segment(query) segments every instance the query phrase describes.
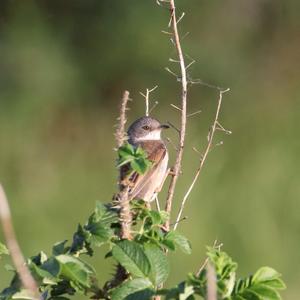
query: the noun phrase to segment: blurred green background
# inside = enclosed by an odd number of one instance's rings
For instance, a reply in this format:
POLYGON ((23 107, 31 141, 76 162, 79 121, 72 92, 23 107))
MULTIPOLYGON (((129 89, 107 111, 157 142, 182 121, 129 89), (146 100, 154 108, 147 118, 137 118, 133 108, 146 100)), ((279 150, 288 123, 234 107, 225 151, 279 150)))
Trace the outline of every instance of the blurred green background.
MULTIPOLYGON (((70 0, 27 1, 0 0, 0 178, 9 197, 18 239, 25 255, 30 256, 42 250, 49 253, 53 243, 71 237, 78 222, 84 222, 98 200, 108 202, 116 188, 115 152, 113 135, 119 100, 124 89, 128 89, 134 101, 130 103, 129 122, 144 113, 144 103, 139 91, 159 85, 151 97, 159 102, 152 115, 179 125, 179 114, 169 104, 180 104, 180 85, 173 76, 165 71, 166 65, 176 71, 177 65, 167 60, 177 58, 168 36, 160 32, 167 29, 169 10, 157 6, 155 1, 70 0)), ((224 243, 224 248, 239 264, 239 275, 243 276, 263 265, 269 265, 281 272, 288 286, 283 299, 299 299, 300 259, 300 215, 299 152, 300 40, 299 36, 300 4, 299 0, 230 0, 224 1, 178 0, 178 11, 185 11, 186 15, 180 25, 181 33, 191 32, 182 40, 185 53, 197 61, 189 70, 189 77, 232 89, 225 96, 220 120, 225 127, 234 133, 229 136, 219 133, 215 142, 223 140, 225 144, 211 152, 200 179, 191 196, 184 213, 189 218, 178 227, 192 241, 193 255, 171 254, 172 274, 168 284, 174 284, 182 280, 187 272, 197 270, 205 258, 205 245, 212 245, 215 239, 224 243)), ((189 89, 188 112, 201 109, 202 113, 189 119, 185 152, 183 174, 179 181, 175 199, 175 211, 192 177, 199 159, 192 147, 203 149, 216 106, 218 94, 216 90, 200 85, 194 85, 189 89)), ((102 259, 105 252, 102 248, 92 261, 96 264, 100 280, 104 282, 112 271, 111 263, 102 259)), ((0 260, 0 289, 7 285, 11 275, 3 269, 8 260, 0 260)), ((171 131, 166 134, 176 140, 176 135, 171 131)))

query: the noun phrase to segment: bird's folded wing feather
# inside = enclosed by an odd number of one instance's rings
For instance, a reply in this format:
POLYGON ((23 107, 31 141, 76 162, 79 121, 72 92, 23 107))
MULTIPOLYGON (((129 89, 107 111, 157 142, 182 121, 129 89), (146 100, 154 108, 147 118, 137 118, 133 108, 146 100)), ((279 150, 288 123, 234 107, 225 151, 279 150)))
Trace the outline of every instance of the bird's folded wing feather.
MULTIPOLYGON (((142 174, 135 172, 130 176, 129 181, 131 187, 129 193, 129 198, 132 199, 136 197, 147 184, 148 184, 152 177, 156 172, 157 168, 164 158, 166 154, 166 148, 163 142, 159 141, 144 141, 139 144, 144 150, 148 154, 147 158, 152 162, 152 166, 150 168, 146 173, 142 174)), ((122 182, 128 174, 129 166, 125 164, 121 169, 120 178, 122 182)))

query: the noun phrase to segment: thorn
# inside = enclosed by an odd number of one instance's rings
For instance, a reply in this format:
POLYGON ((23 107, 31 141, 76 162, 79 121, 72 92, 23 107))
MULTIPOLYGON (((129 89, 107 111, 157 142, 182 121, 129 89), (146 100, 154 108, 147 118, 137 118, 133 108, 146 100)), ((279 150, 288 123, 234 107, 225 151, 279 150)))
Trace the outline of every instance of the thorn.
POLYGON ((203 154, 195 147, 192 147, 193 150, 197 153, 201 155, 203 154))
POLYGON ((175 46, 176 48, 176 43, 174 41, 172 37, 170 40, 174 47, 175 46))
POLYGON ((178 149, 171 139, 171 138, 168 137, 166 138, 167 142, 168 142, 172 145, 176 152, 177 150, 178 152, 178 149))
POLYGON ((181 40, 184 40, 190 33, 191 32, 186 32, 181 38, 181 40))
POLYGON ((176 59, 169 58, 170 63, 171 62, 180 63, 180 61, 178 60, 174 60, 176 59))
POLYGON ((186 66, 186 70, 196 62, 194 59, 193 61, 186 66))
POLYGON ((180 130, 170 122, 168 121, 167 123, 180 134, 180 130))
POLYGON ((162 30, 161 32, 168 35, 173 35, 173 33, 166 31, 162 30))
POLYGON ((154 105, 152 106, 149 112, 150 114, 152 112, 159 103, 158 101, 155 101, 154 105))
POLYGON ((177 21, 176 24, 180 24, 179 23, 183 18, 185 16, 185 12, 183 12, 177 21))
POLYGON ((167 67, 165 67, 165 70, 177 78, 178 78, 178 75, 172 71, 167 67))
POLYGON ((175 224, 177 224, 188 219, 188 218, 189 217, 185 216, 183 217, 178 221, 174 223, 170 224, 170 226, 175 226, 175 224))
POLYGON ((188 114, 187 117, 187 118, 193 116, 202 112, 203 111, 199 110, 193 113, 188 114))
POLYGON ((182 109, 173 104, 170 104, 170 106, 180 111, 182 111, 182 109))

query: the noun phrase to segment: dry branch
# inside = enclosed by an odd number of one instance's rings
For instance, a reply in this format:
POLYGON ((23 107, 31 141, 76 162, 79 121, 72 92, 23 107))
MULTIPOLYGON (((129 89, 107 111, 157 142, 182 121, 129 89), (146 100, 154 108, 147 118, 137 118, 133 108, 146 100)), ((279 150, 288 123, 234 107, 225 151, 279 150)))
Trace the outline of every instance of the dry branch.
MULTIPOLYGON (((187 100, 187 79, 185 62, 180 40, 177 24, 179 23, 176 17, 176 11, 174 0, 169 1, 171 16, 170 27, 172 27, 174 42, 176 48, 180 66, 181 74, 181 122, 179 142, 178 148, 176 156, 175 164, 173 168, 173 172, 168 191, 166 202, 165 210, 170 214, 172 209, 172 204, 177 180, 181 170, 181 163, 183 155, 184 146, 186 129, 186 122, 187 100)), ((168 231, 170 224, 168 220, 165 225, 165 226, 168 231)))
MULTIPOLYGON (((230 90, 229 89, 225 89, 227 90, 219 91, 219 97, 218 101, 217 108, 213 124, 210 132, 208 135, 208 142, 203 155, 200 155, 200 161, 199 166, 196 171, 194 178, 183 198, 176 220, 174 227, 174 231, 176 229, 178 225, 187 200, 202 170, 207 157, 211 149, 214 137, 216 130, 220 129, 219 123, 218 120, 221 107, 222 104, 223 94, 230 90)), ((224 129, 223 131, 227 132, 229 132, 224 129)))
POLYGON ((4 237, 5 237, 7 247, 8 247, 12 260, 20 279, 23 287, 32 293, 34 299, 39 299, 41 298, 39 294, 37 285, 30 272, 26 265, 25 260, 18 243, 16 237, 13 226, 12 221, 9 205, 3 188, 0 183, 0 217, 2 225, 4 237))

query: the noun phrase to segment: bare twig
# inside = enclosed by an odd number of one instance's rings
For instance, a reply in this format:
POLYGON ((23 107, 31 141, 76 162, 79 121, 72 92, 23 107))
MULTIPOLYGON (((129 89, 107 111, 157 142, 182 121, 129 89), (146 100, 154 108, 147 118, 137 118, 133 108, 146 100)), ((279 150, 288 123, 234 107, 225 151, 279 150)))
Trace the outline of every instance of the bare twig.
POLYGON ((208 136, 208 142, 204 152, 203 155, 200 155, 200 161, 198 169, 197 169, 193 180, 183 198, 176 220, 174 227, 174 231, 177 228, 178 224, 178 220, 180 220, 183 211, 187 200, 202 170, 207 157, 210 150, 212 146, 214 136, 217 129, 218 124, 219 124, 218 120, 221 107, 222 103, 223 94, 229 91, 229 89, 227 89, 219 92, 219 97, 218 101, 217 108, 213 124, 210 132, 208 136))
POLYGON ((149 114, 153 108, 150 110, 149 111, 149 106, 150 98, 149 100, 150 93, 154 91, 158 87, 157 85, 152 88, 153 89, 149 89, 147 88, 146 90, 146 94, 145 94, 141 92, 139 93, 144 97, 145 101, 145 115, 148 116, 149 116, 149 114))
MULTIPOLYGON (((121 226, 121 230, 120 237, 123 239, 131 239, 131 228, 132 216, 130 210, 130 205, 128 199, 128 195, 129 187, 124 187, 119 183, 120 192, 116 196, 116 200, 118 204, 119 208, 119 219, 121 226)), ((118 148, 122 146, 126 138, 125 129, 125 125, 127 120, 126 116, 127 104, 129 100, 129 92, 124 90, 123 96, 121 100, 120 110, 120 114, 118 119, 119 121, 115 135, 118 148)))
POLYGON ((118 119, 119 122, 118 123, 117 129, 115 134, 117 145, 118 148, 122 146, 124 142, 125 138, 125 125, 127 121, 126 116, 127 104, 129 100, 129 93, 128 91, 124 91, 121 101, 120 109, 120 113, 118 119))
MULTIPOLYGON (((176 156, 175 164, 173 170, 173 176, 170 182, 166 203, 165 210, 170 214, 171 211, 175 188, 179 174, 180 174, 182 157, 183 157, 183 153, 185 137, 186 129, 186 122, 187 100, 187 81, 186 68, 185 61, 182 49, 177 25, 178 25, 178 21, 176 17, 175 4, 174 0, 170 0, 170 4, 171 20, 170 27, 172 27, 174 41, 177 52, 178 58, 180 62, 181 78, 181 123, 179 143, 178 150, 176 156)), ((168 231, 170 222, 168 220, 165 225, 166 228, 168 231)))
POLYGON ((30 272, 25 262, 25 260, 18 243, 15 234, 12 222, 10 210, 8 202, 5 193, 1 184, 0 185, 0 217, 5 238, 6 242, 8 248, 13 262, 21 281, 24 288, 31 292, 35 299, 41 299, 38 289, 37 285, 30 272))

